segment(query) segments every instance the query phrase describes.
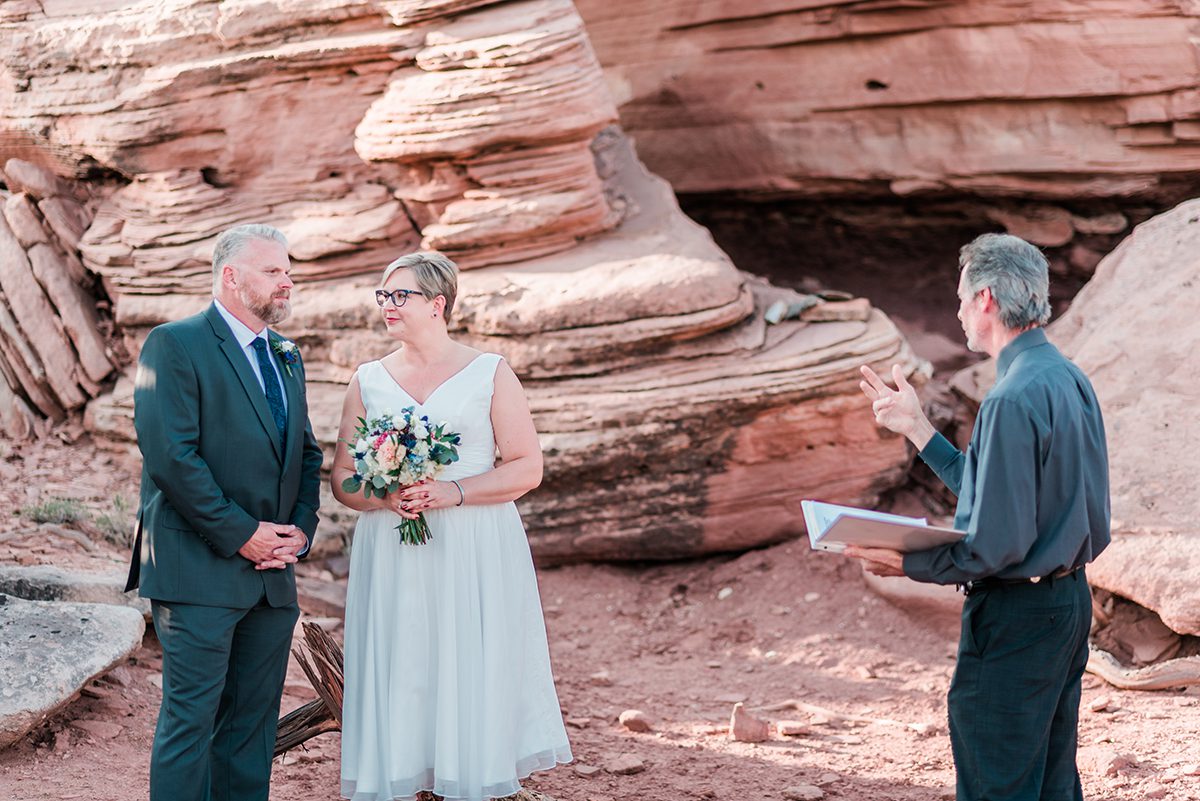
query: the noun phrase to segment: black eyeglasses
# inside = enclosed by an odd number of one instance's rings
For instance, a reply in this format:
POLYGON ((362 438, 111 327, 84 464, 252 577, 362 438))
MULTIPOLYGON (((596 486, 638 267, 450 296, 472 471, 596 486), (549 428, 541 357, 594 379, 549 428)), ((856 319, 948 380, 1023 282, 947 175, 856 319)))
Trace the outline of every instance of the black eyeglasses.
POLYGON ((375 291, 375 298, 377 303, 381 308, 390 299, 394 306, 398 308, 404 306, 410 295, 418 295, 424 297, 424 293, 418 290, 404 289, 398 289, 391 291, 380 289, 375 291))

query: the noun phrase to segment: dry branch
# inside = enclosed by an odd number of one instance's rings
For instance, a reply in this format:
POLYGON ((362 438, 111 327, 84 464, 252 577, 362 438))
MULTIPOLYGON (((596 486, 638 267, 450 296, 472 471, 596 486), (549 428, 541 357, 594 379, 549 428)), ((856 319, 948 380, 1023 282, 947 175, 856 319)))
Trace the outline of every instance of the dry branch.
POLYGON ((873 724, 903 727, 921 734, 928 734, 932 728, 928 724, 920 723, 910 723, 889 719, 838 713, 830 709, 793 699, 787 700, 757 708, 763 711, 780 711, 788 709, 792 709, 822 718, 831 723, 838 724, 842 723, 873 724))
POLYGON ((323 733, 340 731, 344 684, 344 664, 342 649, 319 625, 307 622, 302 625, 305 643, 292 650, 319 698, 285 715, 278 723, 275 751, 275 757, 323 733))
POLYGON ((1123 665, 1111 654, 1093 645, 1089 645, 1089 658, 1086 670, 1119 689, 1154 690, 1200 685, 1200 657, 1195 656, 1173 659, 1139 668, 1130 668, 1123 665))

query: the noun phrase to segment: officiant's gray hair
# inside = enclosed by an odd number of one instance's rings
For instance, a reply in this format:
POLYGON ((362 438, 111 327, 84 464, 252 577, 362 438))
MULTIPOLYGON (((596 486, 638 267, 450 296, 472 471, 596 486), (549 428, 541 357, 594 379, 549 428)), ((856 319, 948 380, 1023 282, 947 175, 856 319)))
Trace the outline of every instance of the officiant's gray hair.
POLYGON ((412 269, 416 286, 427 299, 431 300, 442 294, 445 299, 444 317, 448 320, 456 299, 458 269, 456 264, 443 254, 433 251, 420 251, 398 258, 385 268, 381 281, 381 286, 385 285, 394 272, 400 269, 412 269))
POLYGON ((1007 234, 983 234, 961 248, 959 260, 960 268, 965 273, 966 287, 973 295, 988 287, 997 302, 1001 324, 1011 330, 1023 330, 1031 326, 1045 324, 1051 316, 1049 297, 1048 263, 1039 249, 1021 238, 1007 234))
POLYGON ((274 227, 263 224, 244 224, 226 230, 218 237, 214 246, 212 258, 213 272, 213 294, 218 294, 220 287, 223 268, 237 257, 251 241, 258 240, 278 242, 286 248, 289 244, 284 234, 274 227))

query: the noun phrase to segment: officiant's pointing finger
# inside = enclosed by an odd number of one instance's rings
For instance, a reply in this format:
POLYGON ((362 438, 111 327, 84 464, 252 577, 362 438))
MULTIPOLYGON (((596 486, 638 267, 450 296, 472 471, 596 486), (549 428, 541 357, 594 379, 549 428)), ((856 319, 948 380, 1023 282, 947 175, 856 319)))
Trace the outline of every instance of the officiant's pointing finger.
POLYGON ((860 381, 860 387, 868 399, 872 401, 872 410, 877 424, 906 437, 920 450, 930 441, 935 431, 923 412, 920 400, 911 384, 907 380, 900 365, 892 365, 892 377, 898 389, 892 389, 868 366, 864 365, 859 369, 865 380, 860 381))

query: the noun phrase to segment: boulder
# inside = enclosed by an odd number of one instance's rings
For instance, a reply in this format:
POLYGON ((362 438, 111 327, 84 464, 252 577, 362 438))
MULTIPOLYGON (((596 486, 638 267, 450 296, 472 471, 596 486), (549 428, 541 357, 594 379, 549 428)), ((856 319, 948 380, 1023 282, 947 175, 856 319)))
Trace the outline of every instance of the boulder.
POLYGON ((4 168, 10 188, 20 190, 7 195, 0 208, 0 429, 15 439, 22 439, 34 432, 30 416, 34 408, 44 417, 57 420, 69 411, 80 409, 100 392, 102 384, 112 373, 115 366, 97 307, 94 279, 77 256, 76 242, 92 215, 75 197, 76 190, 70 183, 33 164, 10 158, 4 168))
MULTIPOLYGON (((1140 0, 1098 7, 1067 2, 997 3, 980 0, 946 3, 802 2, 798 0, 646 4, 637 0, 576 0, 615 99, 623 126, 635 137, 646 165, 683 193, 735 192, 798 196, 844 195, 877 196, 882 187, 895 196, 955 191, 996 199, 1038 197, 1065 201, 1153 194, 1200 168, 1200 152, 1193 146, 1200 133, 1200 68, 1188 39, 1196 19, 1187 7, 1140 0)), ((1069 221, 1040 219, 1012 221, 1054 239, 1069 233, 1069 221)))
MULTIPOLYGON (((1103 410, 1109 447, 1113 544, 1087 569, 1090 582, 1156 611, 1170 628, 1181 634, 1200 635, 1200 527, 1194 514, 1200 503, 1200 482, 1196 482, 1193 411, 1200 397, 1191 375, 1200 370, 1200 356, 1191 344, 1200 337, 1200 320, 1190 303, 1196 287, 1200 287, 1200 199, 1185 203, 1141 225, 1098 266, 1094 277, 1077 296, 1066 314, 1047 328, 1050 339, 1090 376, 1103 410)), ((977 405, 994 379, 994 363, 988 361, 955 376, 954 388, 977 405)))
MULTIPOLYGON (((296 280, 292 316, 280 329, 305 349, 310 416, 327 453, 333 450, 344 387, 357 365, 392 350, 371 295, 381 269, 397 256, 422 246, 443 249, 463 266, 451 334, 463 342, 504 355, 526 387, 547 460, 543 486, 519 503, 539 561, 668 558, 751 547, 800 534, 799 497, 868 505, 903 475, 910 457, 902 439, 879 432, 858 392, 857 365, 898 363, 915 376, 923 368, 891 321, 865 301, 821 304, 772 326, 763 318, 769 305, 799 297, 744 274, 678 207, 671 186, 644 169, 624 132, 582 19, 569 1, 386 3, 387 14, 357 0, 321 0, 246 8, 194 0, 113 15, 98 1, 14 21, 0 50, 0 66, 22 76, 29 89, 6 94, 0 133, 42 131, 35 152, 63 179, 95 166, 108 180, 86 180, 95 214, 77 240, 81 263, 110 295, 123 349, 133 358, 150 326, 199 311, 209 302, 212 242, 228 226, 251 221, 275 224, 288 236, 296 280), (48 41, 74 45, 46 56, 48 41)), ((131 366, 86 405, 89 430, 116 438, 131 438, 131 366)), ((91 358, 74 359, 80 390, 70 400, 24 360, 19 386, 42 414, 63 413, 94 394, 82 382, 91 358)), ((25 237, 39 233, 28 222, 35 207, 67 254, 72 217, 50 215, 38 204, 13 204, 25 237)), ((11 310, 22 325, 43 315, 32 296, 11 310)), ((79 332, 64 331, 25 343, 38 354, 79 332)))
POLYGON ((0 748, 9 747, 73 700, 84 685, 126 659, 141 643, 145 628, 143 615, 135 609, 104 604, 28 601, 0 594, 0 638, 7 644, 0 659, 0 748))
POLYGON ((136 592, 125 593, 126 574, 122 572, 99 574, 64 570, 48 565, 19 566, 15 565, 0 565, 0 593, 22 599, 34 601, 59 601, 126 606, 137 610, 147 617, 150 613, 150 601, 138 596, 136 592))

